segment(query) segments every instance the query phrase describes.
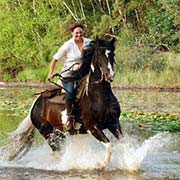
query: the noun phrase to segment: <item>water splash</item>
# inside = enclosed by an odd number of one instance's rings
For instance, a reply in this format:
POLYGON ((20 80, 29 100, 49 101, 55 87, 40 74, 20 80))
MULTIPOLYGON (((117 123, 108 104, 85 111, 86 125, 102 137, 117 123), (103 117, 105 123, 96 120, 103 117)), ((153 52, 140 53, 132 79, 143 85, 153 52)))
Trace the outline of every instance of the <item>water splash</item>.
POLYGON ((133 172, 141 169, 141 164, 148 154, 156 152, 161 150, 165 145, 169 144, 171 139, 171 135, 167 133, 159 133, 155 135, 146 140, 145 139, 142 143, 138 143, 137 140, 127 135, 124 138, 122 143, 115 146, 114 154, 112 162, 112 167, 116 168, 117 167, 121 169, 125 169, 125 170, 133 172))
MULTIPOLYGON (((2 160, 0 155, 0 162, 1 166, 30 167, 36 169, 52 170, 65 171, 71 169, 97 169, 97 162, 101 162, 105 155, 105 149, 103 145, 89 135, 77 135, 79 136, 68 137, 60 156, 52 156, 51 151, 47 144, 44 144, 40 146, 32 148, 22 159, 17 160, 9 162, 2 160)), ((129 171, 137 171, 141 169, 141 163, 149 154, 154 152, 161 151, 163 147, 168 145, 172 138, 170 134, 166 133, 159 133, 147 139, 140 143, 135 137, 130 137, 127 133, 120 143, 113 143, 113 152, 111 161, 107 169, 110 170, 119 169, 129 171)))

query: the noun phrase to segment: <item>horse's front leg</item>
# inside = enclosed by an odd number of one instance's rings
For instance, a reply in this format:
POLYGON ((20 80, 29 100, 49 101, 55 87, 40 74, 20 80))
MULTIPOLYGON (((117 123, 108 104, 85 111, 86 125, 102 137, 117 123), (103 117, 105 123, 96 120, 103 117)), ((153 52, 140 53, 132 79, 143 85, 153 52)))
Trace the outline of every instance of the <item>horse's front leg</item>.
POLYGON ((108 165, 109 164, 112 152, 112 149, 111 144, 109 140, 102 131, 95 126, 93 126, 89 129, 88 133, 90 131, 91 134, 105 146, 106 150, 106 155, 104 159, 103 163, 99 163, 97 164, 101 166, 101 168, 102 168, 108 165))
POLYGON ((115 119, 117 120, 112 120, 112 121, 110 124, 109 122, 108 129, 114 136, 115 137, 119 140, 120 140, 120 139, 123 135, 121 128, 121 126, 119 122, 119 119, 115 119))

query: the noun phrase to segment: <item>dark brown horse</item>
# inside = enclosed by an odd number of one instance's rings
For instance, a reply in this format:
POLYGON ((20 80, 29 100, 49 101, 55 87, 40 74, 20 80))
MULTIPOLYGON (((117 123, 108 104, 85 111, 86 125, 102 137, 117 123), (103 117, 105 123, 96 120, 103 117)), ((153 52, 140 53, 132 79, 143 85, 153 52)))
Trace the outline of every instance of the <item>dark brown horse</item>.
MULTIPOLYGON (((83 54, 83 58, 84 62, 80 70, 74 72, 72 77, 78 81, 75 93, 74 112, 75 116, 74 129, 69 131, 71 135, 79 133, 91 133, 94 137, 105 145, 107 151, 106 156, 102 165, 104 166, 110 161, 111 153, 111 146, 110 141, 102 130, 107 129, 118 139, 122 133, 119 121, 120 113, 120 106, 116 98, 113 94, 110 83, 113 79, 114 71, 114 51, 115 49, 114 44, 115 40, 113 39, 110 41, 99 39, 97 38, 96 40, 91 42, 89 46, 84 49, 83 54)), ((67 132, 64 128, 65 120, 65 107, 64 94, 61 87, 56 89, 50 90, 44 92, 38 97, 33 106, 30 113, 30 118, 33 124, 45 138, 49 144, 53 151, 60 150, 63 141, 66 136, 67 132)))

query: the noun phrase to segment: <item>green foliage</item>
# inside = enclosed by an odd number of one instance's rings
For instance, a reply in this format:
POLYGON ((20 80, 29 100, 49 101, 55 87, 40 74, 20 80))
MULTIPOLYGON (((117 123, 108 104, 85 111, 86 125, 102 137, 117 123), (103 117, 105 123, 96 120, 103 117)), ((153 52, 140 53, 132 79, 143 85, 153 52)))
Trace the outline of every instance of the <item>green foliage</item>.
POLYGON ((153 113, 149 114, 134 112, 123 112, 122 115, 122 119, 126 120, 127 121, 132 121, 137 124, 142 128, 146 128, 150 129, 154 131, 163 131, 176 132, 180 132, 180 116, 175 114, 163 114, 153 113))
POLYGON ((163 12, 156 14, 158 12, 153 11, 148 14, 149 19, 148 17, 149 36, 151 39, 150 41, 160 49, 162 45, 169 47, 175 43, 176 39, 174 41, 172 38, 175 33, 176 33, 178 28, 173 23, 174 17, 173 13, 169 12, 163 12), (154 18, 151 18, 152 17, 154 18))
POLYGON ((128 48, 124 48, 116 52, 116 61, 118 62, 116 65, 116 74, 114 82, 116 84, 134 84, 155 85, 175 85, 179 84, 180 80, 180 55, 176 53, 164 53, 160 52, 155 54, 148 51, 148 50, 142 52, 146 53, 138 60, 143 64, 139 67, 140 68, 135 70, 131 65, 138 63, 137 59, 133 61, 133 58, 135 58, 134 54, 136 54, 133 49, 128 48), (142 66, 146 64, 147 66, 145 67, 142 66), (142 60, 144 55, 144 60, 142 60), (145 61, 148 60, 147 62, 145 61))
POLYGON ((35 81, 37 80, 45 82, 44 81, 46 80, 48 72, 48 68, 46 66, 46 68, 30 69, 26 69, 21 72, 17 75, 17 80, 20 81, 35 81))
POLYGON ((11 80, 11 76, 7 73, 4 73, 3 77, 3 81, 7 81, 7 82, 11 80))
POLYGON ((172 48, 176 51, 174 52, 180 53, 180 42, 178 42, 178 44, 174 47, 172 48))
POLYGON ((103 15, 101 18, 101 20, 99 24, 99 25, 94 27, 92 33, 93 33, 93 37, 94 39, 97 35, 101 37, 105 34, 110 32, 111 28, 112 28, 111 19, 108 15, 103 15))
POLYGON ((147 47, 145 47, 139 48, 135 46, 133 47, 128 47, 121 49, 118 48, 116 51, 116 56, 119 58, 117 59, 119 68, 118 70, 121 72, 126 71, 128 68, 130 72, 131 71, 136 71, 141 70, 139 71, 146 70, 151 70, 156 72, 160 72, 164 70, 166 67, 167 66, 165 58, 161 54, 155 53, 153 53, 151 49, 147 47))
MULTIPOLYGON (((3 38, 0 39, 2 46, 0 50, 1 54, 1 65, 3 70, 9 72, 9 69, 15 67, 22 70, 28 66, 36 68, 37 67, 46 65, 50 58, 52 51, 56 51, 53 49, 60 44, 64 39, 65 31, 60 31, 58 19, 58 11, 54 12, 52 8, 57 6, 61 7, 59 3, 55 2, 50 4, 46 3, 40 3, 33 4, 33 2, 25 1, 22 2, 10 1, 5 3, 6 7, 2 13, 2 18, 7 19, 7 20, 0 24, 4 27, 2 30, 3 34, 2 35, 3 38), (64 38, 57 38, 58 36, 64 38)), ((14 73, 17 75, 19 71, 14 73)), ((61 24, 63 27, 63 21, 61 24)))
POLYGON ((179 12, 180 12, 178 0, 173 0, 167 1, 169 0, 161 1, 163 0, 158 0, 156 8, 151 9, 147 14, 146 19, 146 24, 149 32, 148 41, 159 49, 161 49, 163 45, 164 46, 168 49, 171 48, 179 43, 179 37, 176 35, 179 34, 179 22, 177 22, 177 17, 175 16, 179 16, 179 12))

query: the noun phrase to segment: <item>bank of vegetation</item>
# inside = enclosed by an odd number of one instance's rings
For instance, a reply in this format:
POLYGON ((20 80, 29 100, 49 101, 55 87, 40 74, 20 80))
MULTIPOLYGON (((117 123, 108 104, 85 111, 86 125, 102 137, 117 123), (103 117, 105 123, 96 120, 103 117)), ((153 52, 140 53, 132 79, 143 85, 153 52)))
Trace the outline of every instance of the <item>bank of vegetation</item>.
MULTIPOLYGON (((180 6, 179 0, 152 0, 148 1, 144 0, 90 0, 49 0, 45 1, 41 0, 38 1, 34 0, 1 0, 0 5, 0 35, 0 66, 1 80, 6 81, 45 81, 47 77, 49 63, 53 55, 62 43, 69 38, 69 33, 67 30, 70 24, 76 21, 85 23, 86 30, 86 35, 94 39, 97 35, 103 37, 104 34, 109 33, 117 38, 116 45, 116 77, 114 83, 119 84, 124 84, 163 85, 177 85, 180 81, 180 6)), ((58 68, 61 68, 62 63, 60 63, 58 68)))
POLYGON ((123 122, 128 122, 132 124, 133 123, 136 127, 136 128, 148 130, 156 132, 163 131, 176 132, 180 132, 180 125, 179 114, 165 113, 158 113, 156 112, 152 113, 134 112, 123 112, 121 116, 122 123, 123 122))

